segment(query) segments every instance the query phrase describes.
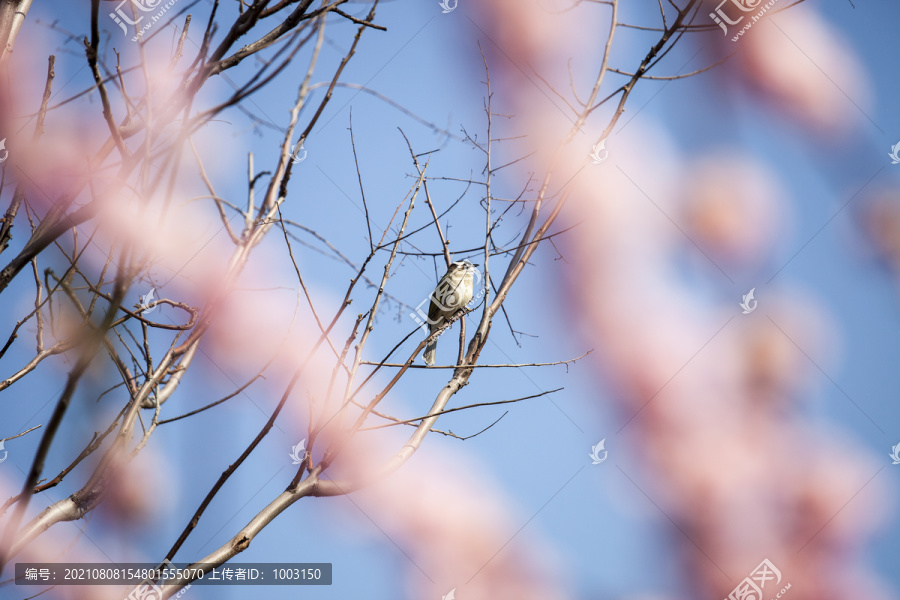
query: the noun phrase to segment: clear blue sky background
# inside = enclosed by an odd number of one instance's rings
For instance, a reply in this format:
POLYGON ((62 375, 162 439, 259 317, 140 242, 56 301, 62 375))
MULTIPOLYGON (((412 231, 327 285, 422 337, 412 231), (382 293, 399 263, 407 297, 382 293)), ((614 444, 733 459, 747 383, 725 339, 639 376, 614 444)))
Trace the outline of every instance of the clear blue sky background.
MULTIPOLYGON (((589 360, 569 368, 479 374, 453 404, 513 398, 565 386, 555 397, 517 404, 496 427, 467 443, 432 435, 414 460, 424 462, 435 449, 465 453, 514 498, 512 521, 527 525, 518 539, 541 537, 557 552, 575 597, 614 598, 630 592, 674 592, 682 577, 669 542, 681 535, 615 468, 616 461, 628 462, 628 449, 617 444, 615 434, 626 418, 612 410, 607 391, 596 386, 598 363, 589 360), (583 470, 591 446, 606 437, 611 459, 601 466, 583 470), (553 497, 576 471, 578 475, 553 497)), ((889 147, 900 140, 900 68, 894 58, 900 13, 897 2, 810 2, 847 38, 867 69, 875 93, 863 124, 841 139, 811 139, 763 105, 722 106, 721 82, 728 64, 698 77, 669 83, 647 82, 638 88, 629 107, 647 127, 664 127, 685 153, 702 152, 725 143, 744 146, 777 172, 791 194, 793 222, 776 262, 780 265, 805 244, 887 159, 889 147)), ((900 413, 896 392, 900 383, 900 297, 892 277, 848 250, 848 237, 854 234, 854 204, 830 222, 770 285, 805 289, 833 314, 843 345, 842 356, 824 375, 816 373, 818 402, 809 404, 809 418, 838 429, 885 462, 891 445, 900 442, 900 413), (883 436, 845 397, 842 390, 888 433, 883 436)), ((285 215, 324 233, 349 256, 360 260, 368 249, 348 131, 350 108, 373 224, 384 225, 411 183, 408 150, 396 127, 402 127, 418 152, 441 148, 432 158, 432 174, 465 177, 482 169, 481 153, 432 131, 367 93, 340 87, 306 146, 308 157, 295 171, 285 215)), ((476 41, 480 39, 468 0, 446 16, 435 2, 387 2, 375 18, 389 33, 368 30, 342 81, 366 85, 452 133, 483 131, 483 71, 476 41)), ((366 536, 349 535, 333 523, 356 509, 344 498, 302 501, 286 512, 239 557, 246 562, 334 562, 334 584, 327 588, 192 588, 190 598, 353 598, 393 600, 398 597, 397 579, 411 567, 404 556, 366 517, 352 521, 366 536)), ((276 398, 253 388, 225 410, 206 412, 200 438, 191 419, 160 428, 151 441, 195 488, 180 490, 180 514, 167 522, 122 535, 99 520, 86 530, 97 547, 116 560, 153 560, 166 551, 223 467, 233 461, 260 427, 276 398)), ((177 558, 191 560, 224 543, 290 480, 289 448, 305 436, 304 424, 280 422, 251 464, 233 477, 177 558)), ((484 363, 550 361, 581 355, 591 344, 578 336, 577 318, 559 311, 563 278, 540 283, 526 273, 507 305, 515 325, 529 334, 518 347, 501 321, 496 321, 484 363)), ((277 134, 263 127, 254 133, 248 118, 235 111, 210 126, 234 139, 213 168, 218 189, 234 190, 229 200, 244 202, 246 152, 255 152, 258 168, 275 158, 277 134)), ((46 369, 0 395, 0 438, 47 421, 65 374, 46 369)), ((97 409, 86 392, 74 403, 65 433, 55 444, 45 472, 55 474, 86 441, 97 409)), ((88 29, 83 6, 57 1, 34 4, 22 35, 47 35, 50 22, 82 36, 88 29)), ((80 44, 60 39, 57 53, 56 98, 66 98, 90 84, 80 44)), ((291 71, 246 107, 282 127, 304 65, 302 59, 291 71)), ((900 524, 892 517, 889 528, 878 534, 868 551, 881 576, 900 591, 900 524)), ((200 406, 234 389, 205 359, 202 372, 187 377, 178 395, 185 408, 200 406)), ((416 305, 435 283, 432 261, 409 259, 389 290, 408 304, 416 305)), ((339 291, 353 272, 304 248, 298 251, 311 282, 339 291)), ((414 375, 400 391, 410 415, 417 414, 433 400, 437 378, 414 375)), ((478 246, 478 234, 468 236, 458 219, 481 214, 476 190, 470 190, 448 232, 456 249, 478 246)), ((448 417, 443 425, 462 435, 476 432, 502 415, 505 407, 448 417)), ((26 471, 39 438, 33 434, 7 444, 9 458, 0 469, 26 471)), ((331 66, 342 55, 350 24, 335 20, 325 52, 331 66)), ((384 329, 404 336, 414 324, 394 306, 379 317, 384 329)), ((698 50, 702 37, 671 53, 659 72, 673 73, 698 50)), ((432 186, 439 207, 445 207, 465 190, 458 182, 432 186)), ((634 57, 646 50, 647 38, 624 34, 618 56, 634 57)), ((29 289, 24 276, 0 298, 0 315, 11 310, 18 292, 29 289)), ((0 378, 25 359, 31 344, 27 339, 0 366, 0 378)), ((534 261, 544 273, 566 268, 548 247, 534 261)), ((897 189, 900 166, 887 165, 874 182, 897 189)), ((372 341, 369 358, 376 359, 398 339, 387 334, 372 341)), ((42 506, 75 491, 65 483, 35 500, 42 506)), ((498 181, 497 195, 515 196, 521 178, 498 181)), ((34 89, 19 91, 37 105, 43 81, 34 81, 34 89)), ((648 19, 639 7, 622 7, 633 22, 648 19)), ((738 282, 764 293, 765 271, 757 281, 738 282)), ((219 79, 209 86, 214 93, 227 93, 228 83, 219 79)), ((293 275, 285 270, 285 293, 293 295, 293 275)), ((899 467, 879 475, 897 485, 899 467)), ((26 59, 42 72, 45 55, 26 59)), ((598 16, 597 31, 606 31, 606 21, 598 16)), ((702 53, 688 69, 702 67, 702 53)), ((498 89, 499 111, 507 100, 498 89)), ((279 234, 266 243, 277 249, 279 234)), ((59 527, 84 528, 84 521, 59 527)), ((578 61, 587 74, 591 61, 578 61)), ((21 597, 2 589, 0 597, 21 597)), ((510 220, 509 237, 519 230, 510 220)))

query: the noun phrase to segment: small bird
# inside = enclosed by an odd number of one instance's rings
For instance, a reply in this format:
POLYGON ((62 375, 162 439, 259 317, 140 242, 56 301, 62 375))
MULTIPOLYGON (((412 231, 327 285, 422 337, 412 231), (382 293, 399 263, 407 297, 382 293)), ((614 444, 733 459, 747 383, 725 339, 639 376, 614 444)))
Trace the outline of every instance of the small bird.
MULTIPOLYGON (((429 334, 440 328, 446 318, 452 317, 459 309, 464 307, 473 299, 474 291, 474 274, 477 266, 467 260, 452 262, 446 274, 442 277, 430 297, 431 301, 428 314, 429 334)), ((432 366, 435 361, 437 339, 425 347, 424 360, 427 365, 432 366)))

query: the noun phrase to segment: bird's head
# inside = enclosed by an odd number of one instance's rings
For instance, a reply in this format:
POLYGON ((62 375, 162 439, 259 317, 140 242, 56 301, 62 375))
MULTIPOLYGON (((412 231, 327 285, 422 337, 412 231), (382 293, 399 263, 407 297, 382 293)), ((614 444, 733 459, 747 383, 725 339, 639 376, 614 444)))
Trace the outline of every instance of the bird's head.
POLYGON ((461 261, 456 261, 452 262, 448 270, 451 272, 454 272, 458 270, 467 271, 474 271, 478 265, 472 263, 468 260, 461 261))

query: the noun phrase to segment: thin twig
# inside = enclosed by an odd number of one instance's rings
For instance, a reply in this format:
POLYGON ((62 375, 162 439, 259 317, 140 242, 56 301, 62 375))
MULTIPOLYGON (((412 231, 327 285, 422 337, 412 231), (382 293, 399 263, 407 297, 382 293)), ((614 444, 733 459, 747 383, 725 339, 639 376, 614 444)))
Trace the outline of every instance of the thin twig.
MULTIPOLYGON (((508 368, 531 367, 539 367, 571 364, 578 361, 592 353, 592 349, 573 359, 552 362, 540 363, 499 364, 479 364, 471 365, 467 364, 447 365, 436 365, 432 366, 422 365, 409 365, 408 368, 431 369, 454 369, 463 367, 472 368, 508 368)), ((406 366, 405 364, 395 363, 379 363, 367 361, 362 361, 361 364, 373 366, 399 368, 406 366)))
POLYGON ((6 438, 0 439, 0 442, 4 442, 21 437, 32 431, 41 427, 40 423, 39 425, 35 426, 16 435, 6 438))
POLYGON ((505 404, 518 402, 543 396, 560 391, 565 388, 558 388, 553 390, 547 391, 524 397, 508 400, 478 403, 444 410, 437 412, 431 413, 422 417, 380 425, 363 428, 359 431, 366 431, 370 430, 381 429, 398 425, 418 422, 428 418, 451 413, 472 408, 505 404))

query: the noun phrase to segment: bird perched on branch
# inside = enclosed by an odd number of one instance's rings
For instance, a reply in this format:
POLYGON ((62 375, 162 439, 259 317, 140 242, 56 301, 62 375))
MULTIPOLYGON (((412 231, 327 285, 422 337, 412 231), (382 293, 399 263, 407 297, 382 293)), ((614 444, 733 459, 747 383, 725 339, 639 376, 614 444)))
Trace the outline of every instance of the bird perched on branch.
MULTIPOLYGON (((435 289, 430 296, 431 300, 428 314, 429 334, 440 328, 444 321, 473 300, 474 292, 474 275, 477 271, 476 266, 468 260, 452 262, 446 274, 441 278, 435 289)), ((437 339, 425 347, 424 360, 427 365, 432 366, 435 361, 437 339)))

